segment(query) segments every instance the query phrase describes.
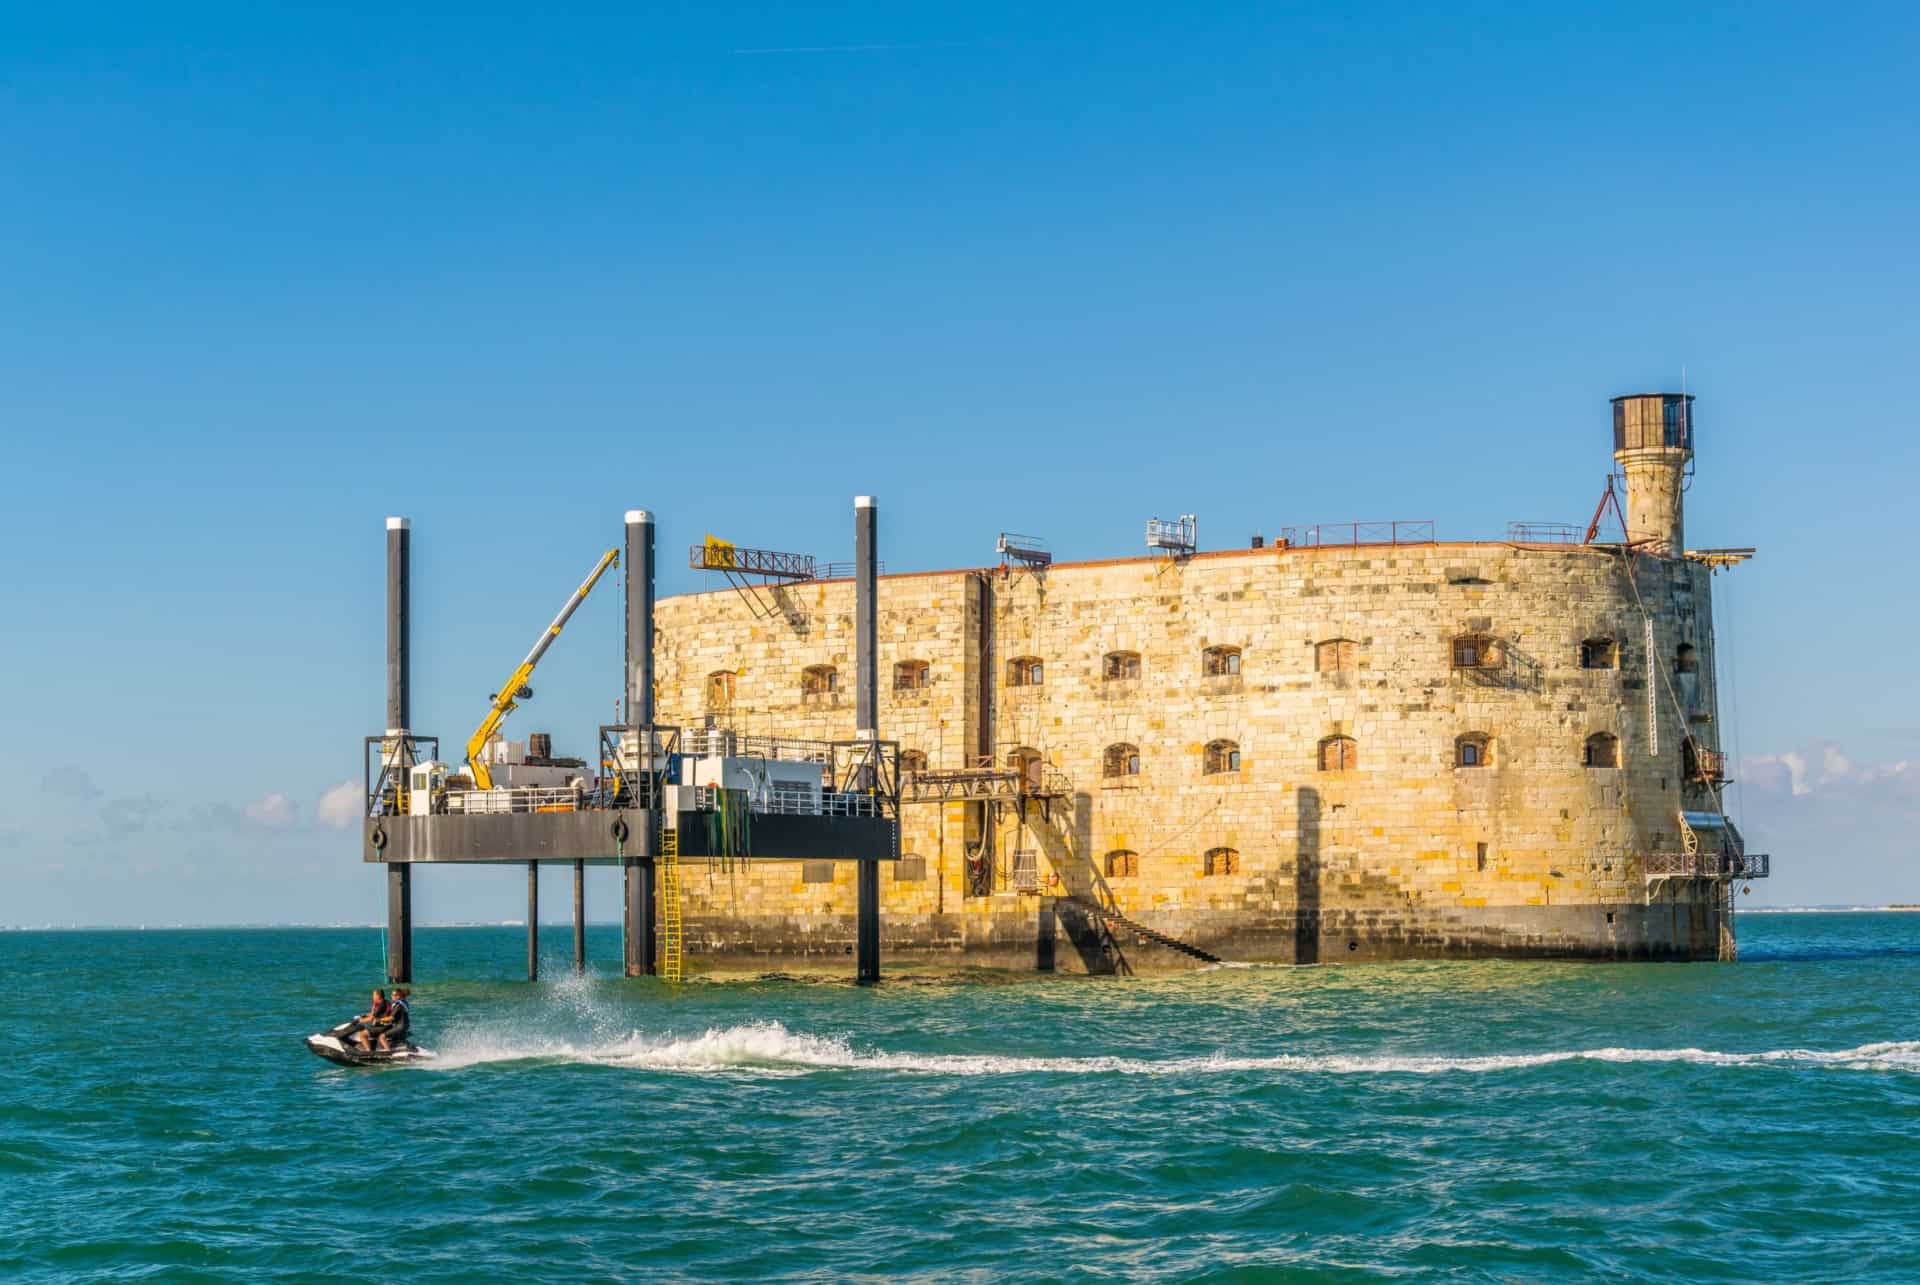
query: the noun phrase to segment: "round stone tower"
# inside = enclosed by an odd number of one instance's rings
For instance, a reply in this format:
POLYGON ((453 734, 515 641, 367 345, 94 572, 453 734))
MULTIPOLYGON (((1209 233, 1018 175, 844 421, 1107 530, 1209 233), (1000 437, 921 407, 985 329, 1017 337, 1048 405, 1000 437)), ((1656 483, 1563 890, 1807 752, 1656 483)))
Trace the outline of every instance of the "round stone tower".
POLYGON ((1614 455, 1627 481, 1626 524, 1629 541, 1644 542, 1648 551, 1674 557, 1684 551, 1683 492, 1693 455, 1692 395, 1677 393, 1647 393, 1612 398, 1614 455))

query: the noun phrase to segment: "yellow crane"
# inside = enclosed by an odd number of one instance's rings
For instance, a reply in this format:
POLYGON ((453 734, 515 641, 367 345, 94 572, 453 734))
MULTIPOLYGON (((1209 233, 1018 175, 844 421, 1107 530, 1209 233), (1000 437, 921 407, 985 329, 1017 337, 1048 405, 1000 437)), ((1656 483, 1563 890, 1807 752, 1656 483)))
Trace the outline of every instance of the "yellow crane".
POLYGON ((527 682, 535 667, 575 611, 588 595, 605 572, 619 563, 618 549, 609 549, 602 556, 587 578, 570 597, 561 610, 511 676, 491 698, 492 705, 486 717, 470 738, 466 747, 466 760, 477 788, 487 790, 494 788, 491 775, 480 753, 520 701, 531 697, 533 693, 527 682))

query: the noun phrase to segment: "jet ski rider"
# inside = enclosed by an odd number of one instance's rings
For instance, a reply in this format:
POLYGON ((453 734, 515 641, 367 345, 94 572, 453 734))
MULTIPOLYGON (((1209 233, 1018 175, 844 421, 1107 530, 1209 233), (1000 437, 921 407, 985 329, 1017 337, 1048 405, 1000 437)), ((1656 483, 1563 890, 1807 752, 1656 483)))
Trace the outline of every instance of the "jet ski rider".
POLYGON ((407 1044, 410 1031, 410 1015, 408 999, 410 992, 407 988, 394 988, 387 1006, 384 1022, 379 1028, 378 1048, 384 1052, 403 1047, 407 1044))
POLYGON ((383 1027, 389 1019, 390 1005, 386 992, 378 987, 372 991, 370 1009, 366 1014, 356 1016, 347 1034, 364 1050, 371 1050, 373 1030, 383 1027))

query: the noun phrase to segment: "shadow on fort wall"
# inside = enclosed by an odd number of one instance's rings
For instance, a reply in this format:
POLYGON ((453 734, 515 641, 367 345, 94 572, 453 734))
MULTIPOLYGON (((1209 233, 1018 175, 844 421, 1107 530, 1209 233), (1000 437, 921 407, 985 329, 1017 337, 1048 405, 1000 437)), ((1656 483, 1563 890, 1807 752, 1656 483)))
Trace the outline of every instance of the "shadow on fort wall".
POLYGON ((1295 918, 1294 927, 1294 963, 1299 964, 1318 963, 1320 958, 1321 918, 1321 806, 1318 791, 1309 787, 1301 787, 1296 794, 1297 830, 1294 881, 1295 918))
MULTIPOLYGON (((1071 817, 1061 817, 1056 809, 1042 810, 1036 802, 1023 805, 1030 809, 1024 821, 1061 880, 1060 893, 1102 906, 1115 906, 1115 895, 1092 856, 1092 797, 1082 790, 1073 794, 1071 817)), ((1129 974, 1133 971, 1104 922, 1080 905, 1056 896, 1043 903, 1035 963, 1040 971, 1052 971, 1056 965, 1056 923, 1090 975, 1129 974)))

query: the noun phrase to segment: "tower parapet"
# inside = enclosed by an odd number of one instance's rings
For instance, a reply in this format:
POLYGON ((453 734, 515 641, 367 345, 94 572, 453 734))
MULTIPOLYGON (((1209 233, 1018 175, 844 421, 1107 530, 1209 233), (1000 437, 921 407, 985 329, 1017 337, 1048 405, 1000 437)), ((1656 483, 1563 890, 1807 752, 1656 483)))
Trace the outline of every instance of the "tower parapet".
POLYGON ((1692 395, 1681 393, 1651 393, 1612 397, 1614 457, 1626 478, 1628 540, 1645 543, 1649 551, 1665 556, 1678 556, 1684 549, 1683 490, 1693 456, 1692 395))

